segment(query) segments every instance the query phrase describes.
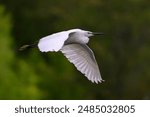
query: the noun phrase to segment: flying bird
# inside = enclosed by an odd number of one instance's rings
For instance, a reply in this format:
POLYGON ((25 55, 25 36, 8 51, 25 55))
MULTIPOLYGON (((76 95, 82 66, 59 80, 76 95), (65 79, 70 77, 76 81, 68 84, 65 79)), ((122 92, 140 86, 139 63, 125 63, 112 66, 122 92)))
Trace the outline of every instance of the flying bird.
POLYGON ((64 31, 52 34, 48 36, 41 38, 37 43, 29 45, 25 45, 20 48, 19 50, 23 50, 27 48, 36 47, 38 47, 41 52, 56 52, 61 51, 64 55, 70 62, 74 64, 77 69, 78 70, 88 78, 88 80, 89 80, 94 83, 98 83, 103 81, 100 73, 99 68, 97 63, 93 52, 87 45, 87 44, 89 41, 89 37, 96 35, 103 35, 103 33, 97 33, 80 29, 70 29, 72 30, 64 31))

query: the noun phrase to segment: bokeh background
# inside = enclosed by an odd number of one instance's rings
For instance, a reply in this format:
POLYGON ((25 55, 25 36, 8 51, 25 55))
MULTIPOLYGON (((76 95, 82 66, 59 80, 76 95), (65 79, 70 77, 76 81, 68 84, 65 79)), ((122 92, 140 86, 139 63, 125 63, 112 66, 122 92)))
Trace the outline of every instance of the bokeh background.
POLYGON ((150 99, 150 0, 127 0, 123 1, 119 0, 0 0, 0 99, 79 99, 145 99, 150 99), (96 36, 91 39, 89 45, 94 52, 103 78, 106 82, 99 84, 94 84, 89 81, 79 72, 75 68, 60 52, 56 53, 42 53, 37 50, 39 49, 32 49, 21 52, 17 49, 24 44, 29 44, 37 41, 42 37, 59 31, 71 29, 73 28, 78 28, 93 31, 105 32, 105 36, 96 36))

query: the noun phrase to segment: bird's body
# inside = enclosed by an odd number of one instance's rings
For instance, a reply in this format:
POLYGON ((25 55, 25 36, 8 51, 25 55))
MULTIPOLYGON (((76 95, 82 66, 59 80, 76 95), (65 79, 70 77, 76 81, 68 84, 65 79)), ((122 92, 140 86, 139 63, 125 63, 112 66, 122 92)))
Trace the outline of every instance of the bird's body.
MULTIPOLYGON (((59 32, 45 37, 41 38, 38 43, 38 47, 41 52, 49 52, 56 51, 54 52, 60 51, 64 54, 69 61, 74 64, 77 69, 87 77, 90 81, 98 83, 99 82, 103 81, 100 74, 98 65, 97 64, 96 60, 92 51, 86 44, 89 42, 89 37, 94 35, 95 34, 103 34, 101 33, 92 33, 92 32, 79 29, 71 29, 71 30, 59 32)), ((31 46, 29 45, 25 45, 24 47, 31 46)))
POLYGON ((38 46, 41 52, 56 51, 56 52, 60 50, 63 46, 65 44, 75 43, 84 44, 88 43, 89 39, 89 38, 85 36, 81 33, 81 34, 77 32, 79 32, 82 30, 78 29, 71 29, 71 30, 59 32, 57 33, 55 33, 51 35, 44 37, 41 39, 40 40, 38 44, 38 46))

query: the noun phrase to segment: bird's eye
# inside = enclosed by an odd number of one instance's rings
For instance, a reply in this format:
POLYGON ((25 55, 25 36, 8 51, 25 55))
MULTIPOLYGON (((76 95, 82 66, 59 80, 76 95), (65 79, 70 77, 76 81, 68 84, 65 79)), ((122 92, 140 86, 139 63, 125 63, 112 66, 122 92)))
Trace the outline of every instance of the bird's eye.
POLYGON ((89 31, 87 34, 90 36, 94 35, 93 34, 93 33, 89 31))
POLYGON ((88 32, 88 34, 92 34, 92 32, 88 32))

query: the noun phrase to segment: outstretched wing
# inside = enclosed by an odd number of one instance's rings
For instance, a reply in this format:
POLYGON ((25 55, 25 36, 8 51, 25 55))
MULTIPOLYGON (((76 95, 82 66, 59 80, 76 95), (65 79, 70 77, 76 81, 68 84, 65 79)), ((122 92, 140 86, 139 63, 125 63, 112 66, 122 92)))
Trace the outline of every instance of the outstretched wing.
POLYGON ((97 83, 102 81, 102 80, 99 70, 98 66, 93 53, 91 49, 86 45, 82 44, 70 44, 68 45, 64 45, 62 49, 60 51, 67 57, 70 62, 74 64, 77 69, 82 73, 91 81, 94 83, 95 82, 97 83))
POLYGON ((38 44, 38 47, 41 52, 56 51, 56 52, 60 50, 64 44, 65 40, 67 40, 69 35, 70 34, 66 31, 61 32, 57 33, 44 37, 41 39, 40 40, 38 44))

